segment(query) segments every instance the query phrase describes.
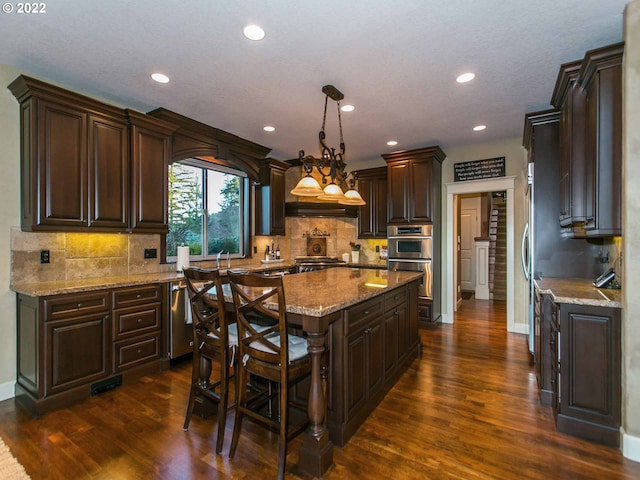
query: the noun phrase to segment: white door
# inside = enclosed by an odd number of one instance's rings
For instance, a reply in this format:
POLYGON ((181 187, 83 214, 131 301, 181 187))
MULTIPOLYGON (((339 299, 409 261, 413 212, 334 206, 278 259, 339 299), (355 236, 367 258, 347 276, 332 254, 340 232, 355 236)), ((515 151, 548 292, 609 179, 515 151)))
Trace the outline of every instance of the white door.
POLYGON ((476 286, 476 280, 475 237, 480 236, 480 219, 481 199, 480 195, 474 195, 472 196, 462 196, 461 201, 460 234, 461 261, 461 289, 464 291, 474 291, 476 286))
POLYGON ((471 291, 475 290, 475 262, 474 239, 477 235, 475 234, 476 216, 476 209, 462 209, 460 221, 461 229, 461 258, 461 289, 464 291, 471 291))

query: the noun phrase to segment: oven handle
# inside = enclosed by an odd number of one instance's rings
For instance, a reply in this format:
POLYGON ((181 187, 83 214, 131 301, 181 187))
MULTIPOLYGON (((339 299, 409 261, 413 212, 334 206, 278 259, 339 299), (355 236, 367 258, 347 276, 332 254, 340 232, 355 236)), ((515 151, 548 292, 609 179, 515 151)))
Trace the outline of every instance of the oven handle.
POLYGON ((407 259, 389 258, 388 260, 389 262, 408 263, 431 263, 433 259, 407 259))
POLYGON ((388 240, 421 240, 432 239, 433 237, 434 236, 414 235, 407 235, 403 236, 387 236, 388 240))

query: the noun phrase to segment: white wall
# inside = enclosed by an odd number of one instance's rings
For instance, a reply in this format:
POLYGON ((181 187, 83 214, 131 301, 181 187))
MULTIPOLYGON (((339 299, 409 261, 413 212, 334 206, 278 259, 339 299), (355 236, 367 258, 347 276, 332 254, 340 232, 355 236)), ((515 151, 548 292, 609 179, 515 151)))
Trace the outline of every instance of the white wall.
POLYGON ((18 76, 19 72, 8 66, 0 65, 0 126, 0 169, 2 173, 0 177, 0 232, 0 378, 0 401, 13 396, 16 373, 16 296, 10 289, 11 256, 10 251, 11 227, 19 225, 20 219, 20 161, 19 144, 20 140, 19 127, 19 105, 14 96, 6 87, 18 76))
MULTIPOLYGON (((520 240, 527 218, 528 207, 526 203, 526 172, 527 156, 520 137, 509 140, 456 148, 450 148, 445 151, 447 158, 443 163, 442 176, 443 185, 454 181, 454 163, 505 156, 505 175, 516 177, 514 195, 514 247, 515 253, 514 260, 510 266, 514 274, 515 283, 514 288, 514 316, 515 332, 526 333, 527 317, 527 283, 519 263, 520 240)), ((447 275, 443 274, 442 283, 442 292, 443 318, 453 318, 453 312, 448 311, 446 299, 448 295, 454 295, 454 286, 447 284, 447 275)), ((443 259, 443 273, 448 269, 453 269, 453 259, 447 259, 447 247, 444 235, 441 254, 443 259)), ((443 188, 442 232, 446 232, 451 219, 447 218, 446 200, 446 188, 443 188)))
POLYGON ((635 286, 640 285, 640 272, 638 254, 640 247, 640 223, 637 216, 640 211, 640 139, 640 75, 640 0, 635 0, 627 5, 625 16, 625 44, 623 86, 623 244, 622 252, 624 269, 622 280, 624 291, 622 318, 622 345, 623 351, 622 362, 623 454, 627 457, 640 462, 640 298, 635 291, 635 286))

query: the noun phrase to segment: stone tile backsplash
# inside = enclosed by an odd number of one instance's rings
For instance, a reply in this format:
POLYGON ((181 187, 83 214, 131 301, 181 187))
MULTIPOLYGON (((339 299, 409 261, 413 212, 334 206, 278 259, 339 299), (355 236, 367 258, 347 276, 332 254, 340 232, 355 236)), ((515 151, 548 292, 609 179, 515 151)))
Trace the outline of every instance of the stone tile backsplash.
MULTIPOLYGON (((160 258, 144 260, 144 249, 155 248, 160 256, 161 235, 46 232, 22 232, 18 226, 11 229, 11 283, 22 284, 103 277, 122 276, 132 274, 171 272, 175 270, 175 263, 161 263, 160 258), (50 250, 50 264, 40 264, 40 250, 50 250)), ((357 219, 348 217, 328 218, 287 217, 286 222, 286 235, 277 237, 255 236, 250 244, 258 251, 252 258, 232 261, 232 265, 238 266, 243 264, 259 262, 264 256, 265 247, 273 242, 279 245, 282 259, 289 260, 306 255, 306 239, 303 234, 317 229, 329 233, 327 240, 327 256, 342 258, 342 254, 351 252, 350 242, 361 244, 360 262, 379 262, 379 253, 375 252, 375 246, 386 245, 386 240, 362 240, 357 238, 357 219)), ((201 262, 199 266, 208 267, 214 266, 213 262, 201 262)))
POLYGON ((15 284, 71 280, 109 276, 119 276, 140 273, 151 273, 173 271, 173 264, 161 264, 159 259, 144 259, 144 248, 156 248, 160 253, 160 235, 140 235, 89 233, 77 233, 23 232, 17 227, 11 228, 12 262, 11 282, 15 284), (50 250, 50 264, 40 264, 40 250, 50 250))

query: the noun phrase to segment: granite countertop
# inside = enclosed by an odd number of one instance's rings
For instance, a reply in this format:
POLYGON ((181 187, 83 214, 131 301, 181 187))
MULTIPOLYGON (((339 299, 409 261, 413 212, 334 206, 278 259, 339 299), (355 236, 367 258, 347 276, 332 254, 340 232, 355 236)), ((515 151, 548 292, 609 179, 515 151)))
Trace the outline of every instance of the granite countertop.
MULTIPOLYGON (((338 311, 365 300, 385 293, 393 289, 409 283, 420 278, 423 273, 406 271, 396 272, 376 269, 350 268, 332 268, 293 275, 287 275, 283 277, 283 282, 287 307, 286 312, 317 317, 321 317, 338 311)), ((225 300, 228 294, 225 288, 225 300)))
MULTIPOLYGON (((29 296, 36 297, 82 292, 155 283, 167 283, 181 280, 185 276, 176 272, 157 272, 155 273, 135 274, 131 275, 108 277, 99 277, 64 281, 44 282, 25 284, 12 284, 10 288, 15 292, 29 296)), ((270 262, 266 264, 259 261, 250 264, 232 265, 231 269, 245 270, 255 272, 283 269, 295 266, 294 261, 284 260, 280 262, 270 262)), ((227 268, 221 269, 221 273, 225 276, 227 268)))
POLYGON ((591 279, 579 278, 544 278, 534 281, 537 289, 542 294, 547 294, 551 295, 556 303, 561 303, 608 307, 615 308, 622 308, 623 304, 622 290, 595 288, 591 279))

